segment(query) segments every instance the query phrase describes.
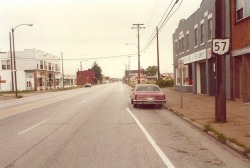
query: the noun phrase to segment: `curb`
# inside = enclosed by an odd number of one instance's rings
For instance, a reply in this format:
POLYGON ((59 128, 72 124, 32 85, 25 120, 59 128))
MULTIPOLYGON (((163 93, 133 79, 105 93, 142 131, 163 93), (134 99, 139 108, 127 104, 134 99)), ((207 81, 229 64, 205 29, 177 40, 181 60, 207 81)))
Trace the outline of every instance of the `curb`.
MULTIPOLYGON (((246 149, 236 144, 231 142, 228 140, 227 139, 225 144, 224 144, 219 141, 218 136, 218 135, 213 132, 209 131, 205 133, 207 133, 207 134, 215 139, 222 144, 225 145, 236 152, 250 160, 250 153, 247 153, 246 149)), ((171 108, 164 106, 166 109, 172 112, 186 121, 190 123, 201 130, 204 131, 204 126, 196 122, 185 116, 179 112, 171 108)))

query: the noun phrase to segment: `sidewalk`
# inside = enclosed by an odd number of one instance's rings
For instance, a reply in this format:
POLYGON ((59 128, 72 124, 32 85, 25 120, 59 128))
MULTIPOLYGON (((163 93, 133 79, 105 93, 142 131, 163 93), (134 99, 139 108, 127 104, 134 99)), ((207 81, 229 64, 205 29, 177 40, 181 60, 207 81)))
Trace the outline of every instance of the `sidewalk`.
POLYGON ((240 100, 233 101, 227 100, 227 123, 215 123, 215 97, 202 94, 183 93, 183 104, 181 109, 181 93, 173 88, 162 88, 162 91, 166 93, 167 101, 165 107, 171 111, 181 116, 188 121, 200 128, 204 130, 209 134, 223 143, 224 143, 241 154, 246 155, 250 160, 250 103, 245 103, 240 100))

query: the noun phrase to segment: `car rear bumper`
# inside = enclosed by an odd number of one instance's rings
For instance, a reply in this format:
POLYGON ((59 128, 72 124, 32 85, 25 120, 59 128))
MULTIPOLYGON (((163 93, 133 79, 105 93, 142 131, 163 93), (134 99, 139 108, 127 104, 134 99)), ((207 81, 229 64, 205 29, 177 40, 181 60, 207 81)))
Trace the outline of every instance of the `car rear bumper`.
POLYGON ((166 103, 165 99, 163 102, 163 100, 155 101, 157 100, 152 101, 148 101, 144 100, 146 101, 140 100, 135 100, 134 99, 133 104, 165 104, 166 103))

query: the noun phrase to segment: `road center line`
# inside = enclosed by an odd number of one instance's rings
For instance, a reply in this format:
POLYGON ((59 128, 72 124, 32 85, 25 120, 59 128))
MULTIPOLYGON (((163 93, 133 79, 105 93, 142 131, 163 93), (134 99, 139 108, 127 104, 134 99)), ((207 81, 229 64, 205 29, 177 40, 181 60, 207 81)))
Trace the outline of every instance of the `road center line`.
POLYGON ((168 168, 175 168, 174 166, 169 159, 156 143, 151 136, 147 131, 136 117, 130 110, 131 109, 127 108, 126 109, 133 118, 144 134, 153 147, 157 153, 161 158, 165 164, 168 168))
POLYGON ((25 133, 29 131, 42 124, 48 121, 50 119, 47 119, 43 121, 35 125, 34 125, 31 127, 23 131, 18 133, 18 135, 24 134, 25 133))

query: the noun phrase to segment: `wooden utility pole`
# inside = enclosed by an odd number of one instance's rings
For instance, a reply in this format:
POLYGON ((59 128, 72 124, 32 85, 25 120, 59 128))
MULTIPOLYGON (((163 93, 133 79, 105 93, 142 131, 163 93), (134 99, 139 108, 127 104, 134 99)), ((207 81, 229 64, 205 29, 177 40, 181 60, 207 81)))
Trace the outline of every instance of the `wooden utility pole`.
POLYGON ((138 46, 137 44, 138 52, 138 85, 140 82, 140 39, 139 41, 140 38, 139 33, 140 29, 144 28, 146 27, 140 27, 144 25, 145 24, 133 24, 134 28, 133 26, 132 29, 136 29, 138 32, 138 46))
MULTIPOLYGON (((226 122, 226 91, 225 86, 226 88, 225 79, 225 55, 223 55, 215 54, 216 60, 216 87, 215 106, 215 121, 218 122, 226 122)), ((225 19, 225 0, 216 0, 215 5, 215 13, 216 19, 215 26, 216 24, 215 33, 215 37, 218 39, 224 39, 225 37, 225 24, 226 26, 225 19)))
POLYGON ((158 31, 158 27, 156 28, 157 42, 157 59, 158 73, 158 80, 160 77, 160 70, 159 57, 159 39, 158 35, 159 35, 158 31))

